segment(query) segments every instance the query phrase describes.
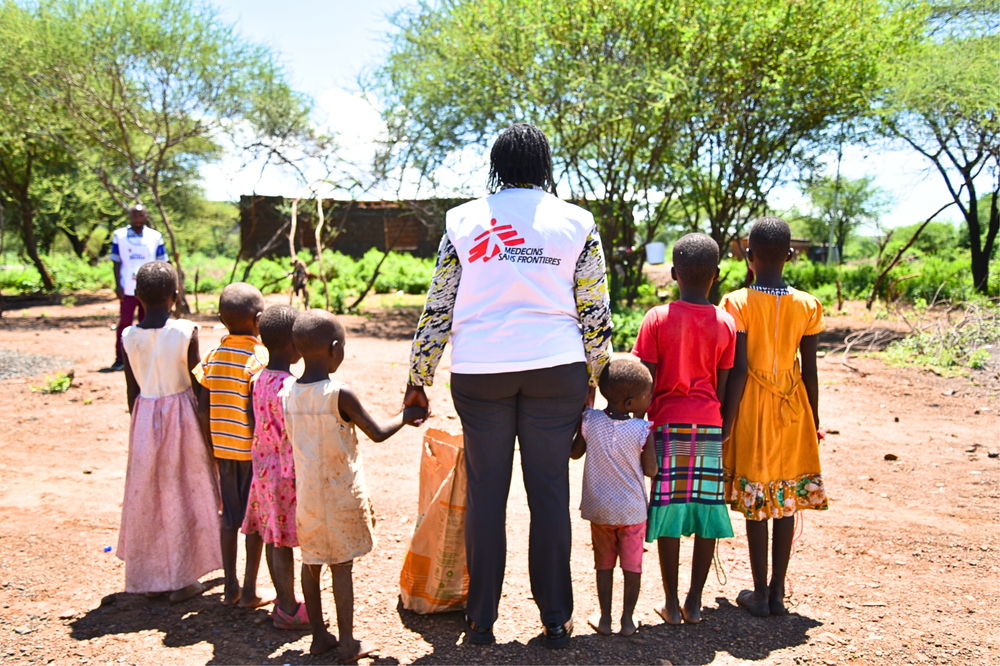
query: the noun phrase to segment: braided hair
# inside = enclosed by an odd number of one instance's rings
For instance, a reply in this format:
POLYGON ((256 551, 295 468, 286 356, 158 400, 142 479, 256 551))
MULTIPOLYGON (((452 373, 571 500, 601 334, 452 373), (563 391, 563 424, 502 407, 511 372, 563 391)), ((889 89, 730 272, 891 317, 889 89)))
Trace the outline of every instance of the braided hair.
POLYGON ((551 151, 547 140, 543 132, 533 125, 525 123, 515 123, 502 132, 493 145, 490 155, 490 168, 487 184, 490 193, 494 193, 506 186, 524 187, 538 186, 549 192, 555 193, 551 151))

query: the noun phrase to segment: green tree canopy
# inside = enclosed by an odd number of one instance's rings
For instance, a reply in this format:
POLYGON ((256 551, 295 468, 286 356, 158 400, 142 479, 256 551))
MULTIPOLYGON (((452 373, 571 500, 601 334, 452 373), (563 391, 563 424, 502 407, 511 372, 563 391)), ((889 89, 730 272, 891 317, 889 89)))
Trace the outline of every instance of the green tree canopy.
POLYGON ((25 7, 4 0, 0 36, 5 52, 0 58, 1 75, 24 93, 10 111, 30 110, 27 134, 71 155, 91 170, 122 209, 139 200, 150 200, 163 226, 184 287, 176 236, 165 200, 169 198, 170 182, 194 173, 199 165, 217 156, 220 141, 228 140, 247 150, 271 156, 280 153, 282 144, 312 134, 308 123, 309 101, 289 88, 271 51, 243 39, 231 26, 221 21, 212 9, 194 0, 48 0, 25 7))
POLYGON ((941 177, 953 203, 959 210, 968 230, 973 282, 979 292, 988 293, 989 264, 1000 230, 1000 78, 998 74, 997 55, 1000 51, 1000 13, 995 2, 947 2, 938 7, 929 26, 929 35, 919 49, 889 72, 888 95, 879 109, 882 131, 891 137, 902 140, 923 157, 941 177))
POLYGON ((853 179, 831 176, 820 176, 805 183, 803 190, 809 201, 809 213, 799 218, 809 238, 815 242, 826 243, 832 238, 839 260, 843 260, 845 245, 850 235, 862 224, 875 224, 885 209, 888 202, 883 191, 875 185, 872 176, 853 179))
POLYGON ((641 262, 619 250, 652 239, 680 200, 689 226, 706 228, 723 247, 764 204, 768 193, 823 148, 828 127, 865 111, 879 83, 879 67, 904 40, 911 16, 879 2, 855 0, 722 0, 582 0, 573 4, 551 0, 457 0, 439 5, 426 4, 396 17, 399 31, 377 81, 391 135, 388 165, 414 169, 425 178, 464 145, 489 142, 504 126, 521 120, 539 125, 550 138, 565 197, 592 201, 612 264, 612 288, 637 286, 641 262))

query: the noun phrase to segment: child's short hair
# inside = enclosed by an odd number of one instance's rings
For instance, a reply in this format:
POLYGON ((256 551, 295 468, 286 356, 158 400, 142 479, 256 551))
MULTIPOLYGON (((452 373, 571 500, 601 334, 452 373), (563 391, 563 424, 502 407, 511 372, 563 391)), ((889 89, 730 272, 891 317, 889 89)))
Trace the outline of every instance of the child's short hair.
POLYGON ((686 282, 697 284, 704 284, 710 282, 714 277, 719 264, 719 247, 715 240, 703 233, 690 233, 679 239, 673 247, 672 256, 673 267, 680 278, 686 282))
POLYGON ((317 355, 325 352, 334 340, 343 345, 346 336, 344 328, 338 320, 331 313, 318 309, 312 309, 299 314, 295 319, 292 329, 293 342, 297 350, 304 356, 317 355))
POLYGON ((765 262, 772 263, 784 262, 790 249, 791 233, 788 223, 783 218, 770 216, 758 218, 753 223, 749 235, 748 241, 750 249, 755 257, 765 262))
POLYGON ((220 294, 219 309, 220 316, 226 321, 230 323, 244 322, 251 319, 264 310, 264 299, 259 289, 245 282, 235 282, 226 286, 220 294))
POLYGON ((174 268, 168 263, 164 261, 151 261, 142 265, 136 275, 136 282, 135 295, 144 305, 161 305, 167 303, 177 290, 177 275, 174 268))
POLYGON ((612 359, 605 367, 599 378, 599 387, 602 394, 609 402, 614 401, 619 402, 631 397, 635 397, 652 389, 653 379, 648 369, 640 361, 630 358, 623 357, 612 359))
POLYGON ((293 325, 298 314, 296 309, 287 305, 276 305, 267 308, 263 313, 259 323, 259 330, 262 343, 269 349, 280 349, 291 343, 293 325))

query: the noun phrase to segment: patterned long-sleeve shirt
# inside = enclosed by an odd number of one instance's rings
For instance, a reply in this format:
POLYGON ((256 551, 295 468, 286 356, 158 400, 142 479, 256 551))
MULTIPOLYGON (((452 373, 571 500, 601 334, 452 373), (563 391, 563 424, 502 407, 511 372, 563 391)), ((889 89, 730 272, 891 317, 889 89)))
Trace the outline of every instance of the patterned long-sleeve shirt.
MULTIPOLYGON (((449 337, 462 269, 460 258, 446 233, 440 244, 435 268, 424 309, 419 321, 411 349, 409 383, 417 386, 432 385, 434 373, 449 337)), ((576 264, 574 275, 574 295, 581 328, 591 387, 595 385, 610 356, 609 345, 611 334, 610 302, 604 258, 600 237, 595 226, 588 236, 576 264)))

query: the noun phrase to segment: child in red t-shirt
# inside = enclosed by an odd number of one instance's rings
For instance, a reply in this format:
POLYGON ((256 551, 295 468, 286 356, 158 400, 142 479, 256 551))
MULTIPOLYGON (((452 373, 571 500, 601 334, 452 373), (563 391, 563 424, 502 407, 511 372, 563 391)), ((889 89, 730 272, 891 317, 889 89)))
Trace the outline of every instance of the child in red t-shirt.
POLYGON ((659 471, 653 481, 647 520, 646 542, 657 541, 666 603, 656 611, 669 624, 701 622, 701 594, 714 555, 715 539, 734 536, 724 499, 722 462, 723 426, 721 403, 729 370, 733 366, 736 336, 734 318, 708 301, 709 289, 718 276, 719 249, 714 240, 703 234, 687 234, 674 245, 672 275, 680 290, 680 300, 650 309, 642 322, 633 352, 650 370, 654 378, 653 399, 646 416, 654 425, 654 439, 659 471), (690 589, 683 605, 678 600, 679 537, 695 535, 690 589))

